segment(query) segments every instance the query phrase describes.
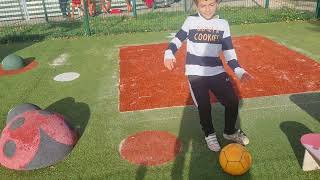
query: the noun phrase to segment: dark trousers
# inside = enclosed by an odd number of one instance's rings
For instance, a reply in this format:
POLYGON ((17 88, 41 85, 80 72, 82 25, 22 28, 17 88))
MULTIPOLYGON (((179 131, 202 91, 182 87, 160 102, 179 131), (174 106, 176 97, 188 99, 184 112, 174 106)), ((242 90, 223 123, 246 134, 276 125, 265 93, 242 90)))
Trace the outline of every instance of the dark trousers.
POLYGON ((69 3, 68 5, 68 0, 59 0, 61 12, 62 12, 63 16, 66 16, 67 14, 68 11, 69 13, 68 8, 69 3))
POLYGON ((191 89, 191 94, 194 102, 198 109, 200 118, 200 123, 205 134, 205 136, 215 132, 212 121, 211 108, 209 92, 210 90, 218 100, 225 108, 225 122, 224 133, 229 134, 233 134, 236 130, 235 126, 238 114, 239 99, 234 90, 231 82, 229 77, 226 73, 222 73, 214 76, 196 76, 192 75, 188 76, 189 81, 191 89))

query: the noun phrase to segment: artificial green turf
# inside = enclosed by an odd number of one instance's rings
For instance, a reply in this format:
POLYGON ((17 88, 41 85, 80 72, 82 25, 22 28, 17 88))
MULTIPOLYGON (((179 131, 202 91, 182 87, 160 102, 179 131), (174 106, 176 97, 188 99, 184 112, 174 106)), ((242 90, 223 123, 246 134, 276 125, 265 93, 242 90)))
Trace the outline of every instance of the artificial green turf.
MULTIPOLYGON (((19 103, 28 102, 62 113, 69 117, 74 125, 83 133, 75 148, 66 160, 51 167, 27 172, 10 170, 0 167, 0 179, 233 179, 233 177, 223 173, 218 164, 218 155, 209 151, 204 142, 198 121, 197 111, 191 106, 121 113, 118 110, 119 53, 118 47, 122 45, 154 43, 167 41, 168 31, 159 33, 142 33, 104 36, 87 38, 52 40, 30 44, 17 44, 5 45, 8 50, 0 50, 0 54, 3 58, 7 52, 13 52, 24 57, 36 57, 40 64, 36 69, 19 75, 9 76, 0 76, 0 118, 0 127, 4 128, 6 115, 10 108, 19 103), (120 158, 118 151, 118 147, 121 140, 134 133, 145 130, 164 130, 176 135, 183 143, 183 150, 174 161, 155 167, 148 167, 133 165, 120 158), (81 74, 80 78, 71 82, 62 83, 51 80, 56 74, 75 70, 81 74), (68 53, 69 57, 66 65, 53 68, 48 64, 63 53, 68 53)), ((242 103, 240 111, 240 126, 249 135, 251 143, 248 148, 253 157, 253 165, 248 173, 237 179, 316 179, 320 176, 320 171, 302 172, 301 163, 303 156, 303 150, 299 142, 299 135, 310 132, 320 132, 320 116, 318 110, 320 106, 320 94, 315 92, 302 95, 287 95, 246 99, 242 103)), ((318 61, 320 60, 319 43, 319 23, 309 22, 296 22, 294 23, 280 23, 233 26, 231 30, 235 36, 253 34, 264 35, 292 47, 318 61)), ((218 133, 220 138, 223 125, 223 108, 219 105, 213 105, 213 112, 218 133)), ((223 141, 223 146, 228 142, 223 141)))

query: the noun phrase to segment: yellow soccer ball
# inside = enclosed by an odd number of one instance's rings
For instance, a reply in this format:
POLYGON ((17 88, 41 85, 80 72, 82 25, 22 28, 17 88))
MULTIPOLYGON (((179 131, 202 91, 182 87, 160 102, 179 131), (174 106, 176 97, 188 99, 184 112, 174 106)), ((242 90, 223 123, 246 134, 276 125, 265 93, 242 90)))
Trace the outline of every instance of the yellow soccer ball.
POLYGON ((224 147, 221 151, 219 157, 219 161, 221 166, 224 171, 225 172, 232 175, 241 175, 247 172, 250 168, 252 164, 252 159, 251 155, 247 149, 243 146, 239 144, 233 143, 231 143, 224 147))

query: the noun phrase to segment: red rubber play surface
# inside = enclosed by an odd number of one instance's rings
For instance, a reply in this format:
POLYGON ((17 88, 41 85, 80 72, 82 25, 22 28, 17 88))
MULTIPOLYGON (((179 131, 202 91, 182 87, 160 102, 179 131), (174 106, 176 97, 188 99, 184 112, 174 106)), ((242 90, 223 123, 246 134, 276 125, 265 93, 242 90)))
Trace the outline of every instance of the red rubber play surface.
MULTIPOLYGON (((184 74, 184 65, 186 50, 185 43, 176 55, 177 61, 176 68, 171 71, 164 68, 163 61, 164 52, 168 45, 166 42, 161 44, 144 45, 124 47, 120 48, 120 84, 119 88, 120 96, 119 108, 121 112, 148 109, 177 106, 191 105, 193 103, 191 98, 187 80, 184 74)), ((304 92, 320 90, 320 64, 304 55, 294 51, 267 38, 259 36, 245 36, 232 39, 236 50, 239 62, 255 79, 244 86, 240 86, 239 82, 234 80, 234 84, 241 98, 247 98, 304 92)), ((229 69, 226 70, 231 74, 229 69)))
POLYGON ((120 144, 119 151, 122 158, 125 159, 134 164, 149 166, 160 165, 174 159, 177 154, 181 151, 181 142, 173 135, 169 133, 162 131, 143 131, 130 136, 122 141, 120 144))
POLYGON ((34 60, 22 68, 18 70, 3 70, 1 66, 1 63, 0 66, 0 76, 11 75, 19 74, 25 72, 34 68, 38 65, 38 62, 35 60, 34 60))

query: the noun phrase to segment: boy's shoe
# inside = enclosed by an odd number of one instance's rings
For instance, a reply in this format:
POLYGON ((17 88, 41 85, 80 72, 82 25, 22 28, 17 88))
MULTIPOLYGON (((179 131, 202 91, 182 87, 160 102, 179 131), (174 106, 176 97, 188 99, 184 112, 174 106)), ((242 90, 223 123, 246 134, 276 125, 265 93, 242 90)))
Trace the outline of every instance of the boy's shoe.
POLYGON ((217 139, 216 133, 211 133, 213 134, 210 134, 206 137, 205 138, 207 144, 209 149, 212 151, 216 152, 220 151, 221 148, 219 143, 217 139))
POLYGON ((238 130, 233 134, 230 135, 223 133, 223 137, 228 140, 230 140, 243 145, 248 145, 249 143, 249 138, 245 135, 244 131, 243 133, 240 129, 238 130))

